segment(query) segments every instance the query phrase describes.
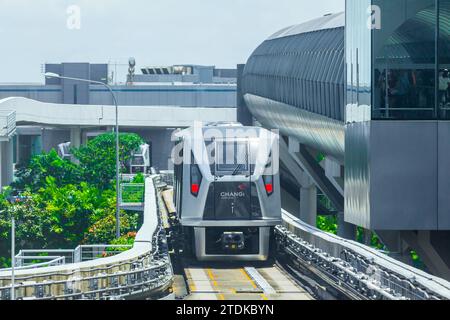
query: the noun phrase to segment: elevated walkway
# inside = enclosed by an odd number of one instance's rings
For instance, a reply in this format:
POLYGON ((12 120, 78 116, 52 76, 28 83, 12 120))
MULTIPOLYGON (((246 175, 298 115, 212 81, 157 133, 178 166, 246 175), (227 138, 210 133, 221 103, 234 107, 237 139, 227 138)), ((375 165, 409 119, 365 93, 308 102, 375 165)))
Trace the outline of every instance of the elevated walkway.
MULTIPOLYGON (((11 111, 15 112, 15 120, 17 124, 36 124, 60 126, 111 126, 115 125, 115 107, 106 105, 84 105, 58 104, 46 103, 20 97, 13 97, 0 100, 0 112, 11 111)), ((226 121, 236 121, 236 108, 208 108, 165 106, 119 106, 119 125, 125 127, 150 127, 152 128, 189 127, 196 121, 210 122, 219 119, 226 121)))

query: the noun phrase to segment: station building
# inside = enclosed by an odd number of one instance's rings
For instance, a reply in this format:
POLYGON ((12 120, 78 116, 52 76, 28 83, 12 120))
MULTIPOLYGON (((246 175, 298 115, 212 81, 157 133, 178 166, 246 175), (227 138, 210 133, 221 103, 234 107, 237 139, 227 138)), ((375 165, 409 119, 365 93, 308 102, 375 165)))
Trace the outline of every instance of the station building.
MULTIPOLYGON (((277 32, 262 43, 249 58, 238 82, 238 111, 247 112, 265 127, 279 129, 286 143, 286 148, 303 170, 307 172, 321 192, 325 193, 341 217, 340 224, 355 235, 353 225, 376 231, 392 252, 409 254, 408 250, 416 250, 432 272, 450 279, 450 168, 448 161, 450 154, 450 0, 347 0, 345 13, 332 14, 295 26, 291 26, 277 32)), ((304 205, 306 212, 299 212, 306 220, 314 222, 314 205, 304 205)), ((300 193, 300 202, 313 202, 311 193, 300 193)))

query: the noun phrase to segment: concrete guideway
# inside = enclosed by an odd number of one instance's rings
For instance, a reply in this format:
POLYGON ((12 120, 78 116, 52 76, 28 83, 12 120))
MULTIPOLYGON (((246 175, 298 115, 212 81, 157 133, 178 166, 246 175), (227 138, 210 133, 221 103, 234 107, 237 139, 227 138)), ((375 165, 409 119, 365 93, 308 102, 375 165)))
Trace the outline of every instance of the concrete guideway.
POLYGON ((218 264, 207 265, 209 266, 194 263, 185 268, 186 280, 190 293, 185 300, 294 300, 314 300, 311 296, 280 269, 272 264, 267 263, 256 266, 249 266, 218 264))
MULTIPOLYGON (((12 97, 0 100, 0 163, 2 168, 0 172, 0 187, 9 185, 13 180, 13 162, 28 162, 31 152, 34 139, 39 136, 38 144, 42 150, 47 152, 63 143, 70 141, 72 147, 77 147, 88 142, 88 133, 93 134, 110 131, 115 125, 115 106, 107 105, 91 105, 46 103, 21 97, 12 97)), ((148 141, 152 141, 152 148, 160 149, 161 153, 152 155, 152 161, 154 166, 161 169, 167 168, 169 161, 171 149, 171 130, 193 126, 195 121, 207 122, 224 121, 236 121, 236 108, 226 107, 190 107, 168 106, 119 106, 119 124, 122 132, 134 132, 139 134, 148 141)))
POLYGON ((450 298, 450 286, 449 282, 403 263, 371 247, 327 233, 309 225, 294 216, 283 210, 284 227, 280 226, 276 228, 276 236, 279 247, 296 261, 314 268, 315 273, 325 275, 329 284, 334 287, 346 287, 346 291, 352 291, 363 299, 414 300, 445 300, 450 298))

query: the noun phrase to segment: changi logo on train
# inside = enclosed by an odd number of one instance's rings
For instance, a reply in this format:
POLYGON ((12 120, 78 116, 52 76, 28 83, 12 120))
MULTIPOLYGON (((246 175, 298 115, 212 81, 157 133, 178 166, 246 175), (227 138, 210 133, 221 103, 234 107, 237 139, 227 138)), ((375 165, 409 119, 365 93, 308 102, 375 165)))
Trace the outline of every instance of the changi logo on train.
POLYGON ((241 192, 243 191, 239 192, 221 192, 220 194, 221 198, 240 198, 245 197, 245 192, 241 192))

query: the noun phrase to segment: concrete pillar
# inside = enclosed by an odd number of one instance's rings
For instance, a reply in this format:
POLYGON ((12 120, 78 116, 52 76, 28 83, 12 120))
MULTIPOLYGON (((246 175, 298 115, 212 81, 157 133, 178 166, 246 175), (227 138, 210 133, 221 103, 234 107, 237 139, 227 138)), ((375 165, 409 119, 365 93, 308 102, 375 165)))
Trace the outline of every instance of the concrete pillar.
POLYGON ((12 140, 8 140, 10 141, 5 141, 1 142, 0 151, 0 180, 1 188, 2 188, 11 184, 13 180, 13 144, 12 140))
POLYGON ((372 240, 372 231, 367 229, 364 229, 363 236, 364 237, 363 240, 365 245, 370 246, 371 246, 372 240))
POLYGON ((317 226, 317 190, 316 185, 312 184, 306 187, 301 186, 300 191, 300 219, 306 223, 312 226, 317 226))
POLYGON ((81 129, 80 127, 70 128, 70 137, 71 147, 76 147, 76 148, 80 147, 81 143, 81 129))
MULTIPOLYGON (((81 133, 81 129, 80 127, 70 128, 70 136, 71 148, 79 148, 81 145, 81 138, 82 140, 81 133)), ((78 160, 74 157, 72 155, 72 161, 76 163, 77 163, 78 160)))
POLYGON ((16 134, 16 166, 18 163, 19 165, 21 161, 20 146, 20 135, 18 134, 16 134))
POLYGON ((352 224, 345 221, 344 218, 344 214, 342 211, 340 214, 339 212, 337 216, 338 220, 338 236, 347 239, 351 240, 355 240, 356 236, 356 226, 352 224))

